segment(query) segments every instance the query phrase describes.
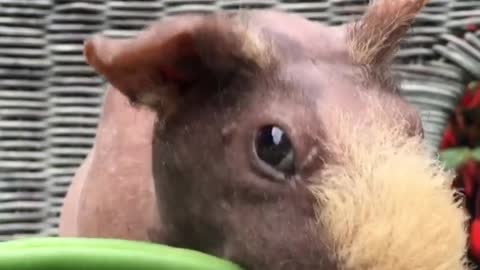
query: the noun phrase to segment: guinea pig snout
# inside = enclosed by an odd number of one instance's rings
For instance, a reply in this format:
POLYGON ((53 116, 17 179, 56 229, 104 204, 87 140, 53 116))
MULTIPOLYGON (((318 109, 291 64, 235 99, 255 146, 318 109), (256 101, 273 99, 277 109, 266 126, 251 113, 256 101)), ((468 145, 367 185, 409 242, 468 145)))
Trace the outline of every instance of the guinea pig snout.
POLYGON ((465 269, 465 252, 467 236, 465 228, 466 217, 451 187, 452 175, 444 170, 430 154, 425 150, 419 138, 412 138, 402 135, 401 129, 382 128, 358 129, 363 132, 339 132, 331 150, 337 158, 323 169, 317 176, 311 189, 318 202, 317 209, 317 227, 323 243, 327 246, 338 264, 338 269, 398 270, 427 269, 465 269))

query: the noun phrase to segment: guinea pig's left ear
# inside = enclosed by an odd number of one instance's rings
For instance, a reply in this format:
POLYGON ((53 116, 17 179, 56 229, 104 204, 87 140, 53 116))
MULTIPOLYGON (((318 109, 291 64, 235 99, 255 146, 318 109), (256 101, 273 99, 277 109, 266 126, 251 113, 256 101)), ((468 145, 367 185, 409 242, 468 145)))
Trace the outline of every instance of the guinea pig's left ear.
POLYGON ((261 68, 270 63, 271 51, 266 41, 262 40, 259 35, 247 28, 244 21, 238 17, 222 14, 203 16, 180 16, 170 20, 158 22, 135 37, 127 39, 113 39, 101 36, 96 36, 85 42, 84 52, 87 62, 100 74, 106 78, 112 85, 127 96, 134 103, 147 106, 162 113, 167 113, 174 109, 181 97, 196 83, 203 80, 218 81, 229 74, 261 68))
POLYGON ((348 38, 350 55, 353 61, 357 64, 382 68, 385 64, 389 65, 399 45, 419 12, 430 0, 373 0, 363 17, 357 22, 349 26, 348 38))

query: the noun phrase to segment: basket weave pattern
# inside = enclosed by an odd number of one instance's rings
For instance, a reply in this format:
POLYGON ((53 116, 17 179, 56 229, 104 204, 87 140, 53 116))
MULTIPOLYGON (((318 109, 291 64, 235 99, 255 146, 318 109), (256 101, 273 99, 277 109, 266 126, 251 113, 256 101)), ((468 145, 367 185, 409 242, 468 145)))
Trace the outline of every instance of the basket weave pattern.
MULTIPOLYGON (((221 9, 232 10, 240 8, 273 8, 301 14, 310 19, 330 24, 338 24, 350 21, 362 14, 366 6, 367 0, 325 0, 321 1, 267 0, 262 1, 206 0, 140 0, 136 1, 100 0, 71 1, 65 0, 0 0, 0 240, 7 240, 15 236, 56 234, 62 201, 74 172, 92 146, 104 90, 104 81, 85 64, 82 54, 82 41, 93 33, 102 32, 112 36, 131 36, 154 19, 186 13, 206 13, 221 9)), ((480 31, 463 34, 466 27, 473 24, 480 25, 480 0, 432 0, 419 17, 403 48, 398 54, 397 72, 403 79, 402 92, 407 99, 421 110, 426 133, 426 141, 433 149, 437 148, 449 114, 463 91, 466 82, 473 78, 480 78, 480 31)))

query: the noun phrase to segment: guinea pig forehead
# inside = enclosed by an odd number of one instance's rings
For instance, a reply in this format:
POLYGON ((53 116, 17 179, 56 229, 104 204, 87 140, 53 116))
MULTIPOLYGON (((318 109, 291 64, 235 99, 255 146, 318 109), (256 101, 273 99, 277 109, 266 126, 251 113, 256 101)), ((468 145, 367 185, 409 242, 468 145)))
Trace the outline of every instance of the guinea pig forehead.
POLYGON ((282 79, 284 86, 287 87, 292 94, 305 96, 312 102, 316 102, 319 104, 331 104, 335 106, 342 106, 353 101, 356 92, 362 90, 358 81, 358 68, 347 63, 336 62, 313 61, 309 59, 304 59, 291 64, 282 66, 279 70, 279 75, 282 79))

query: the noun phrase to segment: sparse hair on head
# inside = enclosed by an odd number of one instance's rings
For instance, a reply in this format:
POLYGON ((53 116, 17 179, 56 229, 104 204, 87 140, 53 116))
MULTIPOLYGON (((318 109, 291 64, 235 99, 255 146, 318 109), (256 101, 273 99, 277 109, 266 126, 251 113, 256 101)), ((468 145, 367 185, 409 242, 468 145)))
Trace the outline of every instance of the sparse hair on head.
POLYGON ((247 11, 239 11, 235 13, 220 13, 211 15, 204 18, 204 22, 197 27, 194 34, 202 54, 204 55, 204 61, 214 61, 214 63, 208 63, 212 66, 216 66, 223 69, 227 67, 233 69, 244 69, 244 71, 253 70, 263 70, 275 63, 276 58, 273 44, 257 28, 250 25, 251 13, 247 11), (211 53, 217 53, 216 57, 212 57, 211 53), (216 44, 216 49, 212 49, 213 44, 216 44))

